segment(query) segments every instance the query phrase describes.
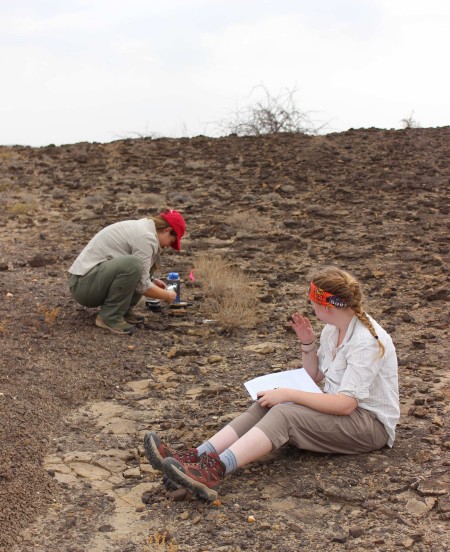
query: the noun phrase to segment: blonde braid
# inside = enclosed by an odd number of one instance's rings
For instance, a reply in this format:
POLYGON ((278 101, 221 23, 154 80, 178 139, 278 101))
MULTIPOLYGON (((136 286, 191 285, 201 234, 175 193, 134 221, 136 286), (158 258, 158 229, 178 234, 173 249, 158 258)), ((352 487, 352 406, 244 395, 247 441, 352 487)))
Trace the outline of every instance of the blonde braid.
POLYGON ((356 316, 361 322, 369 331, 371 334, 377 341, 378 346, 380 350, 380 357, 383 357, 385 353, 385 348, 381 341, 380 341, 372 324, 366 313, 362 309, 360 305, 359 308, 352 308, 356 316))

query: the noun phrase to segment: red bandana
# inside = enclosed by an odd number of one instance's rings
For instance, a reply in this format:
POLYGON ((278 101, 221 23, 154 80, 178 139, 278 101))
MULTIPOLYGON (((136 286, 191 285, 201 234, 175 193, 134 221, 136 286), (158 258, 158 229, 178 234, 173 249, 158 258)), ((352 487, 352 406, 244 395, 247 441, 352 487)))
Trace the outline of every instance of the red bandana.
POLYGON ((310 284, 309 297, 313 302, 321 305, 334 308, 335 307, 343 308, 347 306, 346 302, 338 296, 330 293, 319 288, 312 281, 310 284))

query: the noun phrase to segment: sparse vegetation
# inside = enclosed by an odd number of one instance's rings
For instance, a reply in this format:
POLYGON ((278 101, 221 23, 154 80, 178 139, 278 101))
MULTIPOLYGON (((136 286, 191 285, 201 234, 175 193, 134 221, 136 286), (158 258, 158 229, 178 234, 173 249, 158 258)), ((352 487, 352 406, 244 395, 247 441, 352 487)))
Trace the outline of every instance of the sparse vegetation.
POLYGON ((228 219, 229 223, 240 231, 246 233, 263 233, 273 229, 273 223, 264 215, 255 210, 253 211, 247 211, 237 212, 231 215, 228 219))
POLYGON ((17 202, 8 206, 8 212, 17 215, 26 215, 31 214, 35 212, 37 208, 37 204, 34 202, 17 202))
POLYGON ((228 118, 219 123, 219 130, 228 134, 236 134, 240 136, 255 136, 259 135, 290 132, 291 133, 316 134, 321 127, 317 128, 311 119, 308 113, 301 110, 297 107, 295 100, 296 89, 287 89, 275 97, 262 84, 253 89, 252 93, 256 90, 262 90, 264 97, 253 104, 243 108, 239 108, 228 118))
POLYGON ((419 122, 414 118, 414 111, 412 111, 408 116, 400 120, 403 125, 403 128, 420 128, 421 126, 419 122))
POLYGON ((52 326, 55 322, 60 312, 60 308, 58 307, 52 308, 48 308, 42 305, 41 304, 38 308, 38 312, 43 316, 45 321, 48 326, 52 326))
POLYGON ((226 260, 218 257, 202 256, 196 261, 195 275, 198 281, 203 287, 205 294, 205 299, 203 310, 205 315, 216 320, 226 329, 245 328, 254 326, 258 319, 257 304, 255 300, 255 291, 248 276, 238 269, 231 267, 226 260))
POLYGON ((169 539, 166 532, 162 532, 162 533, 156 530, 146 538, 143 550, 143 552, 178 552, 179 549, 177 545, 169 539))

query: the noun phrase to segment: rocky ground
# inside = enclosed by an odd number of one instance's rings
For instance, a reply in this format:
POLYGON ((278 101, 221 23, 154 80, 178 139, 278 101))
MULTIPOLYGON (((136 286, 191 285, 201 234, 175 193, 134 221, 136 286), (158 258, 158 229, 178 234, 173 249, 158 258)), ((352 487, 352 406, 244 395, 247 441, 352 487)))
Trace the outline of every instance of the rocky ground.
POLYGON ((448 549, 449 494, 448 369, 448 161, 450 157, 450 128, 391 130, 367 129, 323 136, 281 135, 253 138, 144 139, 38 148, 0 146, 0 422, 0 552, 102 552, 187 551, 410 550, 440 552, 448 549), (242 381, 269 371, 299 366, 299 350, 294 334, 286 328, 286 318, 296 309, 306 310, 306 276, 311 267, 332 262, 350 270, 365 283, 368 311, 392 334, 398 350, 402 415, 394 448, 352 457, 313 454, 287 447, 227 478, 216 505, 203 502, 183 493, 168 493, 143 456, 142 438, 150 427, 177 447, 200 443, 250 403, 242 381), (182 295, 193 304, 184 310, 146 311, 146 322, 132 338, 118 338, 94 327, 95 310, 78 307, 68 295, 66 269, 93 234, 108 223, 153 214, 166 205, 182 210, 188 223, 188 233, 182 253, 166 252, 160 274, 179 270, 184 280, 182 295), (187 276, 201 253, 217 254, 254 280, 257 325, 229 332, 205 312, 202 285, 190 285, 187 276))

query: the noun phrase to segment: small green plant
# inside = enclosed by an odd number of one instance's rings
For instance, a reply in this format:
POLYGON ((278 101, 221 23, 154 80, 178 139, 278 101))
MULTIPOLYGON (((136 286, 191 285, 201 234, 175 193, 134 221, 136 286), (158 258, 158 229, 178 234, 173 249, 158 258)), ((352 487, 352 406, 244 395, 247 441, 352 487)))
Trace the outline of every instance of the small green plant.
POLYGON ((214 319, 226 329, 246 328, 253 327, 260 318, 257 310, 258 302, 255 296, 255 290, 252 285, 250 278, 239 269, 231 267, 226 260, 218 257, 200 256, 195 263, 195 277, 204 290, 205 299, 203 307, 204 313, 208 318, 214 319))

